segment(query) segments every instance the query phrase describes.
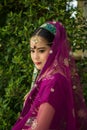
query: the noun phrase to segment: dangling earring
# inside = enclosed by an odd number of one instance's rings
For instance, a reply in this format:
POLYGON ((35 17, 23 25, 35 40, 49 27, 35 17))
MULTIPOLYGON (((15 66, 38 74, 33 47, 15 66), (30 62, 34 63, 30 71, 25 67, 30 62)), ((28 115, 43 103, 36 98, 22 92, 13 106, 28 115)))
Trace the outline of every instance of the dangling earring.
POLYGON ((48 52, 51 54, 54 52, 51 50, 48 52))

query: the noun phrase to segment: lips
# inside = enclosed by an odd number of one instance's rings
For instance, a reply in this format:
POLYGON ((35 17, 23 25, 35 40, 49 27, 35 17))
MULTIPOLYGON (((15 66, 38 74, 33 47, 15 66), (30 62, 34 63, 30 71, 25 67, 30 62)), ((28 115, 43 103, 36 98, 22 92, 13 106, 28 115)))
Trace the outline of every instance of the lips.
POLYGON ((36 65, 40 65, 42 63, 40 62, 35 62, 36 65))

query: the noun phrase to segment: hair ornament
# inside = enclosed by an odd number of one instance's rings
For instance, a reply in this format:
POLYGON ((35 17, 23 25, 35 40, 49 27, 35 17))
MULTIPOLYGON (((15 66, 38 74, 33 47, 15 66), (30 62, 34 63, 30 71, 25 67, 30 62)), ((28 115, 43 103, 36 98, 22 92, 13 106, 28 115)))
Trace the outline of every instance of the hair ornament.
POLYGON ((56 27, 53 25, 49 23, 46 23, 40 26, 40 27, 45 29, 49 31, 50 32, 55 35, 56 33, 56 27))
POLYGON ((35 44, 39 43, 40 41, 40 39, 38 35, 39 33, 42 29, 40 29, 36 34, 35 36, 31 38, 32 43, 35 44))
POLYGON ((39 36, 37 35, 31 38, 31 43, 36 44, 40 42, 41 40, 39 36))

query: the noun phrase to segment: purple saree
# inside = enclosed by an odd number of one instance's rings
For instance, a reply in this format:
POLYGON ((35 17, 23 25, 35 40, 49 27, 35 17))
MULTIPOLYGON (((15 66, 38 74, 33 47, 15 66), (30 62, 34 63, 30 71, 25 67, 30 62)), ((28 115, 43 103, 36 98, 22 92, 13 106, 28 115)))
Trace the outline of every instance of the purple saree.
MULTIPOLYGON (((55 112, 51 121, 49 124, 49 128, 44 130, 87 130, 87 110, 82 93, 82 91, 74 61, 71 55, 70 54, 70 49, 68 44, 67 37, 64 27, 58 22, 49 22, 49 24, 53 24, 56 28, 56 32, 52 47, 51 48, 51 52, 45 65, 39 75, 33 87, 33 88, 29 94, 26 101, 20 116, 19 118, 13 127, 12 130, 43 130, 43 129, 44 128, 40 129, 37 128, 38 124, 38 112, 41 105, 43 104, 47 105, 46 103, 50 104, 54 110, 55 112)), ((39 114, 41 115, 43 111, 39 114)), ((48 112, 49 114, 49 110, 47 110, 48 112)))

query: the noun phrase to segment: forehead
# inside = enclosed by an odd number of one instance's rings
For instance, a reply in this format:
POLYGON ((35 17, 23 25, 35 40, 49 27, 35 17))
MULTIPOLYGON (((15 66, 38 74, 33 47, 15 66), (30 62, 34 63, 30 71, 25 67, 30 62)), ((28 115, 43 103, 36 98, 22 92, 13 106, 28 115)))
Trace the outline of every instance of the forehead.
POLYGON ((32 47, 37 46, 35 47, 43 46, 47 46, 47 42, 48 43, 46 39, 42 37, 38 36, 33 36, 32 38, 31 36, 30 43, 31 48, 32 47))

